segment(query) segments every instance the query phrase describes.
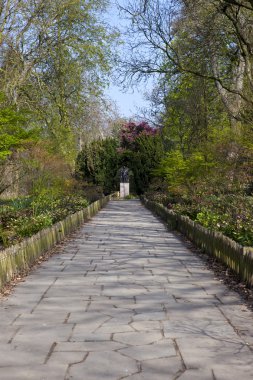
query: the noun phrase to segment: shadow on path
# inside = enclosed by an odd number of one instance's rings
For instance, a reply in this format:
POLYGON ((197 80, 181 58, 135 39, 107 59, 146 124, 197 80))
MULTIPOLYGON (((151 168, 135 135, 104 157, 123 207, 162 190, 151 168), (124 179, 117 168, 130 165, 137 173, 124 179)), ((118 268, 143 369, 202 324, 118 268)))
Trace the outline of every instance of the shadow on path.
POLYGON ((158 220, 136 200, 128 201, 113 201, 88 223, 84 225, 78 233, 62 247, 59 254, 52 257, 18 285, 10 297, 1 301, 0 308, 1 335, 0 340, 0 380, 59 380, 119 380, 123 379, 136 380, 215 380, 248 380, 253 378, 253 337, 252 314, 240 301, 239 297, 222 285, 194 254, 173 234, 167 231, 162 223, 158 220))

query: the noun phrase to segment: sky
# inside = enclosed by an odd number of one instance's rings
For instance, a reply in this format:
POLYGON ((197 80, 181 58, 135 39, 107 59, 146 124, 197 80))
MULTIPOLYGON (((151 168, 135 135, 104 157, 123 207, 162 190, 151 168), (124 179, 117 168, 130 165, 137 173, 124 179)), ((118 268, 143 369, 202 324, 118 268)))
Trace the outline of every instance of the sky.
MULTIPOLYGON (((116 105, 118 109, 120 116, 128 118, 134 117, 138 113, 138 109, 142 108, 147 107, 147 102, 144 98, 143 94, 145 93, 146 89, 146 85, 138 85, 138 87, 126 89, 123 90, 121 87, 116 85, 112 83, 107 90, 106 94, 116 105)), ((111 5, 108 11, 108 15, 106 17, 107 21, 113 26, 115 26, 119 28, 123 28, 127 25, 125 20, 119 17, 118 10, 116 6, 114 1, 112 0, 111 5)), ((119 3, 127 2, 127 0, 119 0, 119 3)))
POLYGON ((141 90, 135 89, 130 89, 126 92, 119 87, 118 86, 110 85, 106 93, 112 100, 116 105, 120 115, 121 116, 128 118, 134 117, 138 113, 138 109, 143 108, 147 106, 147 102, 143 97, 141 90))

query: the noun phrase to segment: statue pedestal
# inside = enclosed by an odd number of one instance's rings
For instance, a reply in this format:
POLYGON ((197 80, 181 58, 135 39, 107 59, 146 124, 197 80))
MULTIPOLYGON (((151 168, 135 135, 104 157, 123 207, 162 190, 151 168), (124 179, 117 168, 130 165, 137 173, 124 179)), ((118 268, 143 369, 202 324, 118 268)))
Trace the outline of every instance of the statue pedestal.
POLYGON ((120 198, 123 198, 129 195, 129 183, 120 183, 120 198))

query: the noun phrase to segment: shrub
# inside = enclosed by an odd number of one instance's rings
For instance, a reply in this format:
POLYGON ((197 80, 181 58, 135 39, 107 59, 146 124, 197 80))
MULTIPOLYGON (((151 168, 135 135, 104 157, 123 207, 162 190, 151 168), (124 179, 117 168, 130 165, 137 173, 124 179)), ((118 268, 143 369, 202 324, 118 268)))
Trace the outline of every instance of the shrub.
POLYGON ((47 214, 41 214, 30 218, 26 217, 21 218, 17 220, 13 223, 13 226, 17 235, 21 237, 28 237, 33 235, 43 229, 47 227, 49 227, 53 224, 53 220, 50 214, 46 213, 47 214))
POLYGON ((141 194, 145 192, 148 188, 152 179, 154 170, 158 165, 160 161, 164 154, 164 150, 162 140, 160 134, 154 133, 150 135, 145 134, 137 136, 134 143, 134 149, 126 149, 122 151, 120 157, 121 163, 128 167, 132 171, 134 179, 134 186, 136 190, 137 194, 141 194))
POLYGON ((197 195, 190 197, 180 197, 172 195, 161 188, 148 192, 145 194, 148 199, 160 203, 179 214, 185 215, 203 226, 212 230, 218 231, 229 237, 239 243, 245 246, 253 246, 253 220, 252 216, 253 202, 253 197, 240 195, 229 194, 217 196, 215 195, 207 195, 203 196, 197 195))
POLYGON ((249 196, 230 195, 200 197, 192 198, 191 203, 183 203, 174 205, 173 210, 181 214, 188 216, 205 227, 214 230, 219 231, 243 245, 249 246, 253 246, 253 221, 252 216, 253 198, 249 196))
POLYGON ((133 122, 130 122, 123 126, 120 132, 120 144, 121 148, 126 149, 134 150, 138 150, 138 142, 136 145, 136 142, 139 137, 148 136, 154 136, 157 134, 158 130, 151 127, 149 125, 147 122, 141 122, 137 124, 133 122))
POLYGON ((103 192, 107 194, 118 189, 118 181, 117 174, 119 166, 118 159, 119 161, 119 155, 117 151, 118 145, 118 141, 112 138, 108 138, 103 140, 94 141, 83 148, 82 152, 79 153, 76 164, 76 176, 87 182, 94 184, 103 188, 103 192))
POLYGON ((49 227, 54 223, 63 219, 72 213, 79 211, 88 206, 88 201, 80 195, 69 195, 60 197, 56 197, 45 192, 38 197, 26 202, 27 208, 22 208, 17 200, 15 201, 15 205, 19 204, 16 211, 13 206, 9 204, 0 211, 0 244, 3 246, 8 246, 18 241, 22 240, 22 238, 31 236, 44 228, 49 227))

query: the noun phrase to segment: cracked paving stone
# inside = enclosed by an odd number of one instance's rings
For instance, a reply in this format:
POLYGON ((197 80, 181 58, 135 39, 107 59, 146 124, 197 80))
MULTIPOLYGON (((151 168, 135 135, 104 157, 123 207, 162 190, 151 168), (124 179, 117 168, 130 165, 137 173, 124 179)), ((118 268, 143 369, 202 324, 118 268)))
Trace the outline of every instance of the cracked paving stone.
POLYGON ((114 341, 116 341, 127 344, 135 346, 139 346, 143 345, 157 342, 161 340, 162 339, 162 335, 160 331, 155 330, 151 332, 145 332, 147 331, 141 332, 134 332, 118 333, 114 334, 114 341))
POLYGON ((2 368, 7 367, 15 368, 17 366, 23 366, 24 364, 28 365, 39 364, 43 364, 50 348, 50 343, 46 346, 22 345, 9 345, 11 344, 6 345, 0 344, 0 380, 4 379, 2 376, 2 368))
POLYGON ((172 340, 168 340, 164 339, 164 340, 157 342, 158 343, 130 347, 119 350, 119 352, 139 361, 154 359, 158 359, 172 356, 176 356, 176 352, 172 340))
MULTIPOLYGON (((178 338, 189 337, 193 338, 204 337, 209 337, 215 339, 225 339, 229 336, 233 336, 234 334, 233 328, 228 324, 224 324, 224 320, 220 320, 216 321, 211 319, 197 319, 194 321, 186 319, 182 320, 178 321, 172 321, 168 320, 163 322, 164 330, 164 336, 167 338, 178 338)), ((234 336, 234 341, 240 342, 239 337, 234 336)))
POLYGON ((225 364, 221 365, 214 365, 213 367, 213 371, 215 379, 222 380, 236 380, 240 379, 245 380, 252 380, 253 378, 253 373, 252 364, 250 365, 236 366, 227 366, 225 364))
POLYGON ((107 321, 111 319, 112 318, 108 315, 103 315, 102 313, 84 312, 73 312, 72 314, 71 312, 67 321, 68 324, 75 324, 75 326, 72 337, 73 336, 82 336, 86 333, 90 333, 94 332, 107 321))
POLYGON ((144 313, 140 313, 133 316, 133 320, 134 322, 145 321, 161 321, 166 320, 166 313, 164 312, 148 312, 144 313))
POLYGON ((95 352, 89 354, 86 360, 82 363, 71 366, 69 373, 69 379, 82 380, 86 379, 89 380, 95 380, 99 379, 108 380, 116 380, 130 375, 138 372, 138 367, 136 361, 132 359, 126 357, 116 352, 95 352))
MULTIPOLYGON (((181 380, 212 380, 216 379, 212 370, 210 369, 190 369, 185 371, 176 379, 181 380)), ((217 379, 220 380, 220 378, 217 379)), ((230 379, 232 379, 231 377, 230 379)), ((227 380, 229 380, 228 378, 227 380)))
POLYGON ((20 314, 17 318, 13 323, 12 325, 17 327, 22 326, 31 326, 31 324, 44 326, 60 324, 64 323, 64 322, 68 317, 68 313, 58 312, 48 310, 50 311, 40 312, 35 311, 34 313, 26 313, 20 314))
POLYGON ((55 365, 59 365, 63 363, 67 363, 69 365, 74 364, 72 363, 82 362, 84 359, 87 353, 85 352, 80 352, 76 351, 70 352, 71 351, 65 352, 61 352, 57 351, 57 352, 54 351, 50 356, 47 362, 50 365, 54 364, 55 365))
POLYGON ((65 375, 68 367, 65 363, 54 365, 27 365, 25 364, 21 365, 17 365, 10 367, 0 367, 0 374, 2 380, 42 380, 61 380, 65 379, 65 375))
POLYGON ((253 322, 253 314, 241 301, 239 296, 217 280, 212 272, 207 269, 199 257, 161 223, 137 200, 111 202, 92 219, 81 227, 73 237, 59 247, 58 252, 15 287, 13 294, 0 300, 0 380, 6 380, 210 380, 253 380, 253 322))
POLYGON ((132 322, 131 325, 133 328, 134 329, 138 331, 145 331, 160 330, 161 328, 159 321, 155 321, 151 320, 153 321, 142 321, 132 322))
POLYGON ((75 351, 82 352, 89 352, 110 351, 115 351, 126 347, 126 345, 112 341, 89 341, 87 342, 59 342, 55 348, 54 352, 77 352, 75 351))
MULTIPOLYGON (((185 337, 177 339, 177 343, 184 361, 188 368, 206 368, 215 364, 221 364, 226 363, 227 366, 231 366, 248 365, 252 364, 252 353, 244 342, 240 341, 237 335, 230 337, 223 337, 220 339, 210 337, 203 332, 203 337, 185 337)), ((252 378, 253 376, 253 367, 252 369, 252 378)))
POLYGON ((129 332, 133 332, 134 330, 135 329, 130 326, 132 325, 124 324, 125 323, 120 324, 106 323, 102 325, 104 326, 99 327, 97 331, 97 332, 102 334, 105 333, 110 333, 110 334, 114 333, 129 332))
MULTIPOLYGON (((141 363, 141 372, 133 375, 127 378, 127 380, 169 380, 182 379, 178 376, 183 372, 182 365, 181 361, 179 357, 166 357, 161 359, 155 359, 143 361, 141 363)), ((203 378, 200 380, 209 380, 209 379, 203 378)))
POLYGON ((81 332, 79 331, 83 331, 80 329, 75 331, 75 332, 69 340, 71 342, 96 342, 100 341, 102 342, 111 340, 111 334, 109 333, 101 333, 97 332, 93 333, 91 332, 87 332, 87 330, 85 327, 83 332, 81 332))

